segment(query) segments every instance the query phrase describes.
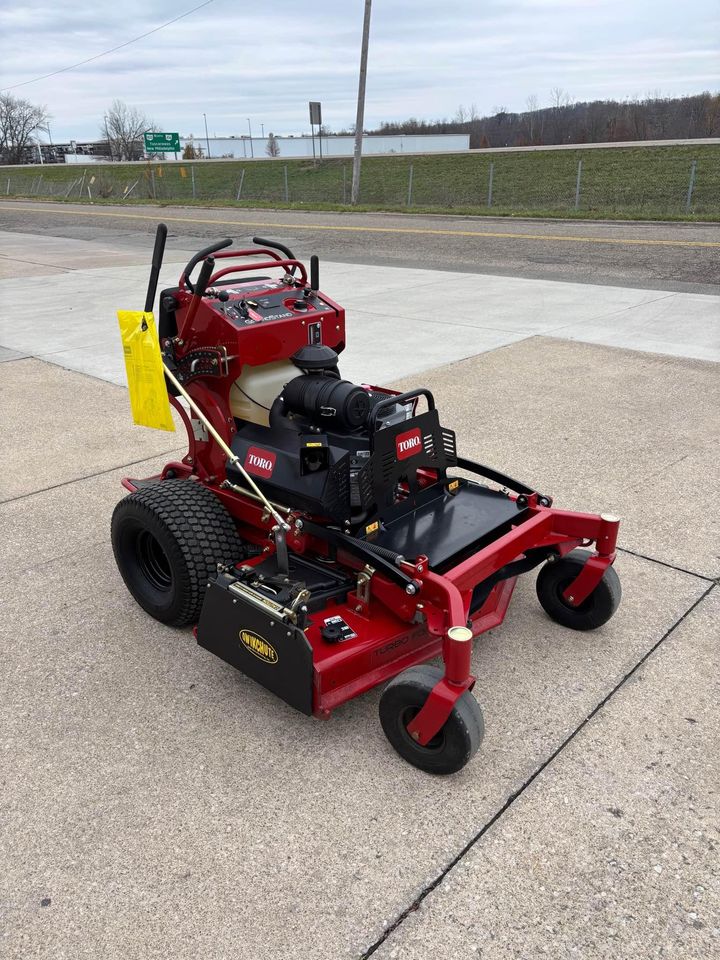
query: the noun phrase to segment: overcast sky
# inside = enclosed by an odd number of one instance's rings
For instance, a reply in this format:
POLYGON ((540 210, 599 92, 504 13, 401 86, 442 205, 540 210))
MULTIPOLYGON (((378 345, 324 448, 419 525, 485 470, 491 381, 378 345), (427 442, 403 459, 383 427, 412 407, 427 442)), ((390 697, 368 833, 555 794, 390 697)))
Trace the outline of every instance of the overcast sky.
MULTIPOLYGON (((430 119, 454 115, 459 104, 475 104, 482 115, 501 105, 511 110, 523 110, 528 95, 547 105, 551 88, 560 86, 575 100, 643 96, 650 92, 674 95, 720 89, 720 2, 713 0, 373 0, 365 126, 412 116, 430 119)), ((210 6, 123 50, 72 71, 10 91, 48 107, 52 117, 51 132, 55 141, 97 137, 104 111, 115 97, 139 107, 164 130, 201 134, 203 112, 207 112, 210 134, 246 133, 250 117, 254 132, 297 133, 308 129, 307 100, 322 100, 324 123, 337 130, 354 122, 363 0, 278 0, 263 4, 241 0, 215 0, 210 6)), ((191 8, 200 0, 94 0, 93 4, 45 0, 2 0, 0 15, 0 87, 6 87, 61 68, 137 36, 191 8)))

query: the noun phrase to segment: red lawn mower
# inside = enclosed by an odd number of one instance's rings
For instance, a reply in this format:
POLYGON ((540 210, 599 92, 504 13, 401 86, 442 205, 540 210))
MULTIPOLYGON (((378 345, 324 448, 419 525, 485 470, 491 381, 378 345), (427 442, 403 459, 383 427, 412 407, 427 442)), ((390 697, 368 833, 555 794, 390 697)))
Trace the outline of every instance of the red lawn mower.
MULTIPOLYGON (((619 519, 554 509, 550 497, 493 469, 457 455, 454 432, 442 426, 431 391, 422 387, 403 393, 340 379, 337 357, 345 347, 345 310, 319 290, 317 256, 310 259, 310 275, 284 244, 255 237, 253 249, 229 250, 229 238, 203 249, 190 260, 177 285, 160 293, 158 333, 170 400, 187 428, 189 449, 182 461, 168 463, 158 477, 122 481, 130 493, 114 509, 111 538, 118 567, 131 594, 150 615, 171 626, 196 625, 197 642, 305 714, 327 718, 340 704, 388 681, 379 701, 380 722, 389 741, 402 757, 424 771, 446 775, 460 770, 478 749, 485 729, 470 670, 473 638, 502 623, 518 576, 540 566, 536 593, 547 615, 565 627, 585 631, 606 624, 618 607, 622 590, 613 567, 619 519), (426 663, 441 656, 443 667, 426 663)), ((152 310, 167 231, 162 223, 157 232, 146 310, 152 310)))

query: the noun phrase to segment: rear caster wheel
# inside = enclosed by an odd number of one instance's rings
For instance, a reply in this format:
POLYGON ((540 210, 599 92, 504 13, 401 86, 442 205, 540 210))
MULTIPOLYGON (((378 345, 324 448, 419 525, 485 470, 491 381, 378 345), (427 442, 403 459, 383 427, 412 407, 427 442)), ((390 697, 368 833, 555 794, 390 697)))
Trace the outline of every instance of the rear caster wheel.
POLYGON ((618 608, 621 598, 621 585, 617 574, 612 566, 606 569, 600 582, 593 592, 579 606, 574 607, 565 600, 563 593, 569 585, 577 576, 588 558, 592 555, 589 551, 577 549, 556 562, 547 564, 539 572, 536 583, 537 596, 546 613, 556 622, 571 629, 583 631, 595 629, 609 621, 618 608))
POLYGON ((484 735, 483 715, 479 705, 469 690, 457 700, 445 725, 426 746, 416 743, 407 730, 407 726, 421 709, 432 689, 443 676, 443 670, 437 667, 423 665, 408 669, 391 681, 382 693, 379 708, 381 725, 389 741, 402 758, 425 772, 443 775, 455 773, 465 766, 478 749, 484 735))

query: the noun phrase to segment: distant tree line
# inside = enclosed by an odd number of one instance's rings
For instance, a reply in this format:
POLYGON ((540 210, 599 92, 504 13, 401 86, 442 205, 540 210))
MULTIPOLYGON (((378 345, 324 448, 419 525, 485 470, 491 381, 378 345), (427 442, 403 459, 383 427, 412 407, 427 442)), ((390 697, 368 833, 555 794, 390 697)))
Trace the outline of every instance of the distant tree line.
POLYGON ((697 138, 720 136, 720 93, 705 92, 691 96, 672 98, 650 95, 642 99, 604 100, 573 102, 568 94, 559 87, 551 91, 549 106, 540 106, 536 96, 528 97, 524 112, 512 112, 501 106, 495 107, 491 116, 480 116, 475 106, 460 106, 452 119, 429 121, 413 118, 400 122, 381 123, 377 129, 365 131, 370 135, 466 133, 470 135, 470 148, 563 144, 568 143, 609 142, 697 138))

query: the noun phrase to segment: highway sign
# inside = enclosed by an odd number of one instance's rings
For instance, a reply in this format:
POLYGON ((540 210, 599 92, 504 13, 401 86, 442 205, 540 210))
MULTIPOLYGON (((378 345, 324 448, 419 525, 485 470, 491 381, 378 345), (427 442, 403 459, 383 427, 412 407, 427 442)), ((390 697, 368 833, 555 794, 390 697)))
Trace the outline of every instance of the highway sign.
POLYGON ((152 133, 146 132, 144 135, 144 144, 146 153, 173 152, 179 152, 181 148, 180 143, 179 133, 152 133))

